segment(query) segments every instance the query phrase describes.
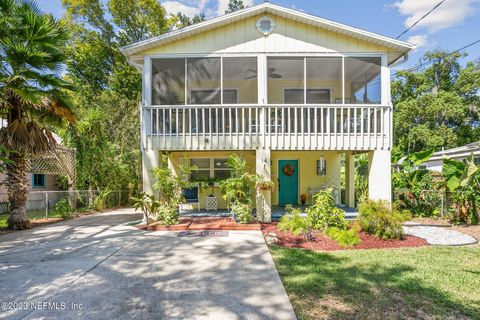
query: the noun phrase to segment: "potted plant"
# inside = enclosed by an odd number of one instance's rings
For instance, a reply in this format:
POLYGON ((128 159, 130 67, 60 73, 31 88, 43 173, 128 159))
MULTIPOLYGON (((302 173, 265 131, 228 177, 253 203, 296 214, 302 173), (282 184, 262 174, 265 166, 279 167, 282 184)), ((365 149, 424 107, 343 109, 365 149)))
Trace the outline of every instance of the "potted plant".
POLYGON ((257 175, 256 180, 256 188, 260 190, 266 191, 271 190, 273 189, 274 185, 273 181, 269 180, 266 180, 263 176, 259 175, 257 175))
POLYGON ((306 204, 306 200, 307 198, 306 194, 301 194, 300 198, 302 206, 304 206, 306 204))

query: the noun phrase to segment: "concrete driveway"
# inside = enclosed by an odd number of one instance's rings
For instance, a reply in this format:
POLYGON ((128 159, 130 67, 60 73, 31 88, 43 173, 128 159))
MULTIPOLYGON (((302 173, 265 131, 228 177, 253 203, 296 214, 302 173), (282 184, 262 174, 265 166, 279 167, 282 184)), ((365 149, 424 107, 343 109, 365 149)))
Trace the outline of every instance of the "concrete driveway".
POLYGON ((245 319, 296 319, 293 310, 260 232, 256 231, 230 231, 226 237, 180 237, 175 232, 144 232, 123 223, 141 218, 130 209, 123 209, 99 215, 91 216, 47 226, 0 236, 0 297, 1 305, 0 318, 23 319, 245 319))

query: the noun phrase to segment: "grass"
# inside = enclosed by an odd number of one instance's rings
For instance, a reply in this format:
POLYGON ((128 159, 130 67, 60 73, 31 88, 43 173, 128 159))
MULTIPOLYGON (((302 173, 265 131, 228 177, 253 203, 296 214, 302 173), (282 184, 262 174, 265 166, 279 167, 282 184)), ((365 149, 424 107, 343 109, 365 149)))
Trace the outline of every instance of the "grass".
MULTIPOLYGON (((27 216, 29 220, 33 220, 44 219, 45 217, 45 209, 42 209, 38 210, 35 209, 31 210, 27 210, 27 216)), ((0 228, 6 228, 7 226, 7 220, 9 216, 8 214, 4 214, 0 215, 0 228)), ((54 209, 53 211, 49 211, 48 216, 48 218, 57 218, 61 217, 54 209)))
POLYGON ((480 319, 480 245, 465 247, 424 247, 420 248, 342 251, 326 253, 297 249, 290 249, 273 246, 271 250, 279 273, 299 319, 476 319, 480 319))

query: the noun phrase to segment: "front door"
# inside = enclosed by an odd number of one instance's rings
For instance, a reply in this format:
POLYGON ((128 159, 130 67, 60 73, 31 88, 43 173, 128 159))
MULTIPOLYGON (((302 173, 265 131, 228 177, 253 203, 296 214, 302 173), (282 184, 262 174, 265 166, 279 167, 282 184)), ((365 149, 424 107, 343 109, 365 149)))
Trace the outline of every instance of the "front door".
POLYGON ((279 205, 285 205, 290 204, 294 205, 298 204, 298 160, 278 160, 278 178, 279 200, 279 205))

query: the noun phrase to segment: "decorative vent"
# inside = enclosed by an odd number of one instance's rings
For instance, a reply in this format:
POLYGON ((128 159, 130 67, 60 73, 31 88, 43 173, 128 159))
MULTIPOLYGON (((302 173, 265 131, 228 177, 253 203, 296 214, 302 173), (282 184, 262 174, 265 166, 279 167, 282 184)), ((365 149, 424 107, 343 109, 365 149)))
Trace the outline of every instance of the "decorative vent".
POLYGON ((272 33, 275 27, 275 25, 274 21, 270 18, 266 16, 264 16, 257 21, 256 27, 259 33, 264 34, 262 35, 267 35, 272 33))

